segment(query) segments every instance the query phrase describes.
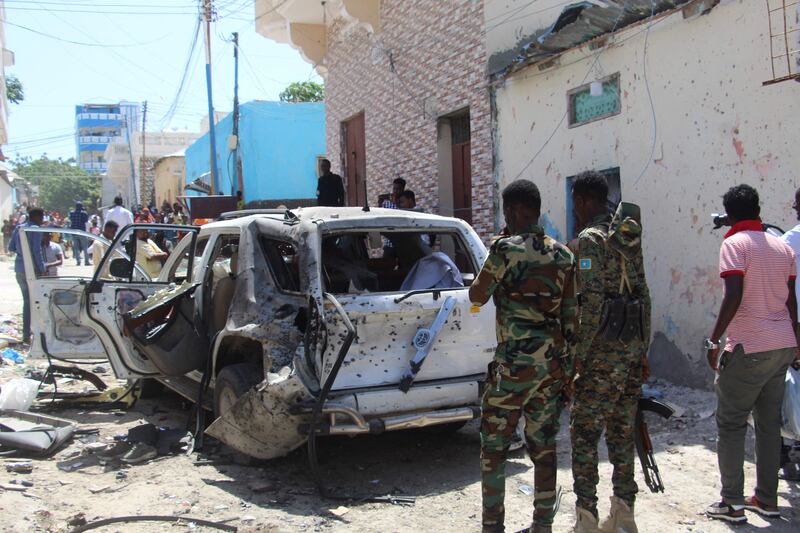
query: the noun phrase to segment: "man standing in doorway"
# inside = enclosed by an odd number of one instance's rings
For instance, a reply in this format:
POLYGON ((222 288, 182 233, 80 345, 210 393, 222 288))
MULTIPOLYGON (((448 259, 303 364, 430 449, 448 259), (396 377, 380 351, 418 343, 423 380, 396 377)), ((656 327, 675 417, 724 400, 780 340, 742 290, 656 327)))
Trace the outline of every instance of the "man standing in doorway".
POLYGON ((121 196, 116 196, 114 199, 114 207, 113 207, 107 211, 105 221, 107 223, 111 221, 115 222, 117 225, 117 231, 118 231, 128 225, 133 224, 134 220, 132 212, 123 207, 123 200, 121 196))
POLYGON ((481 460, 483 511, 483 532, 504 532, 505 463, 508 451, 520 417, 526 417, 525 438, 534 469, 535 480, 533 533, 550 533, 558 503, 556 441, 565 388, 570 380, 578 320, 574 256, 567 248, 547 235, 538 223, 541 205, 540 193, 535 184, 527 180, 517 180, 506 187, 502 195, 508 235, 494 240, 484 266, 468 292, 473 305, 483 305, 493 296, 496 307, 496 331, 498 344, 485 386, 482 402, 481 435, 481 460))
POLYGON ((720 250, 720 274, 725 284, 725 292, 716 323, 710 337, 705 340, 709 365, 717 374, 715 387, 718 401, 716 416, 718 435, 717 453, 722 485, 720 501, 710 506, 706 512, 709 517, 733 522, 746 522, 745 509, 769 518, 780 518, 777 504, 778 474, 781 447, 780 428, 785 375, 788 367, 798 357, 796 332, 797 310, 795 283, 797 273, 795 255, 791 248, 780 239, 765 232, 760 217, 759 195, 754 188, 744 184, 730 188, 723 198, 723 204, 732 227, 725 237, 720 250), (744 447, 748 416, 752 413, 755 423, 757 480, 753 496, 744 497, 744 447), (720 341, 727 330, 724 352, 720 357, 720 341))
MULTIPOLYGON (((70 224, 70 228, 74 230, 87 231, 87 227, 89 216, 87 212, 83 207, 82 203, 79 200, 75 205, 75 209, 69 213, 70 224)), ((88 249, 89 245, 88 240, 85 236, 74 235, 72 238, 73 244, 73 249, 74 257, 78 266, 81 264, 81 253, 83 253, 84 259, 84 265, 89 266, 90 262, 88 249)))
POLYGON ((635 497, 639 489, 634 480, 634 424, 642 382, 648 375, 647 352, 650 334, 650 296, 645 277, 641 245, 641 222, 638 208, 630 204, 621 204, 613 218, 608 208, 608 185, 605 177, 595 171, 587 171, 577 176, 573 184, 572 195, 574 213, 577 223, 584 228, 578 238, 579 285, 582 297, 581 322, 575 364, 575 390, 570 423, 572 446, 572 465, 577 507, 575 533, 616 532, 621 529, 629 533, 637 533, 633 512, 635 497), (598 463, 598 443, 605 429, 609 460, 613 465, 611 508, 609 517, 599 526, 597 505, 598 463), (612 302, 609 296, 623 298, 624 309, 638 309, 640 320, 625 320, 625 326, 632 326, 617 332, 601 331, 600 319, 604 306, 612 302))
POLYGON ((327 159, 323 159, 320 164, 320 168, 322 173, 318 180, 317 196, 318 206, 324 206, 337 207, 344 206, 345 200, 343 184, 341 176, 331 172, 331 162, 327 159))
MULTIPOLYGON (((29 344, 31 340, 31 318, 29 289, 26 278, 24 265, 23 254, 19 233, 21 227, 41 227, 44 217, 44 210, 38 207, 34 207, 29 210, 26 223, 16 228, 12 236, 9 251, 16 254, 15 263, 16 278, 23 297, 23 342, 29 344)), ((42 234, 37 232, 31 232, 26 235, 32 256, 34 273, 38 276, 45 275, 45 269, 42 242, 42 234)))

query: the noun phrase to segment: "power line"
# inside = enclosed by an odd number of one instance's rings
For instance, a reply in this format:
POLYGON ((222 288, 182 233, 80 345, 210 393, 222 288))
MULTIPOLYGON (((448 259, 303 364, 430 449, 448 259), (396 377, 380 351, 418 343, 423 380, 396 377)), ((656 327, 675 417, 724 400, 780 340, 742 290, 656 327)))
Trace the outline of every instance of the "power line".
POLYGON ((647 63, 648 45, 650 33, 654 21, 652 19, 655 13, 655 0, 651 0, 651 20, 649 21, 644 41, 642 65, 643 77, 645 85, 652 116, 653 129, 651 150, 646 162, 639 175, 633 183, 634 187, 636 186, 652 163, 656 147, 658 132, 658 123, 652 94, 648 78, 647 63))
POLYGON ((201 20, 199 15, 196 20, 195 26, 193 31, 189 50, 177 91, 173 100, 166 112, 159 123, 162 128, 169 124, 177 109, 180 100, 183 95, 192 65, 192 61, 195 56, 195 52, 197 45, 201 24, 201 20))
POLYGON ((123 48, 144 46, 155 43, 162 40, 169 35, 165 35, 155 40, 143 43, 119 44, 90 43, 71 40, 63 38, 50 34, 19 24, 6 20, 2 23, 12 26, 49 38, 59 41, 77 45, 94 47, 111 48, 123 48))
POLYGON ((5 10, 11 10, 31 12, 52 12, 75 13, 98 14, 134 15, 191 15, 196 13, 191 11, 131 11, 109 10, 85 9, 67 9, 49 8, 45 7, 39 8, 5 6, 5 10))
MULTIPOLYGON (((514 177, 511 181, 519 179, 522 175, 546 148, 555 136, 569 113, 569 110, 567 109, 545 142, 533 156, 514 177)), ((584 84, 593 70, 595 66, 599 61, 600 56, 607 50, 610 44, 610 39, 603 48, 595 54, 595 57, 586 74, 579 85, 584 84)), ((613 34, 615 31, 625 12, 621 10, 609 34, 613 34)))
MULTIPOLYGON (((122 55, 112 48, 109 52, 124 61, 134 66, 143 72, 160 81, 164 81, 157 75, 133 61, 122 55)), ((103 44, 99 41, 89 34, 69 22, 56 13, 50 12, 51 15, 66 25, 72 28, 96 43, 103 44)), ((158 90, 150 86, 151 91, 158 92, 158 90)))

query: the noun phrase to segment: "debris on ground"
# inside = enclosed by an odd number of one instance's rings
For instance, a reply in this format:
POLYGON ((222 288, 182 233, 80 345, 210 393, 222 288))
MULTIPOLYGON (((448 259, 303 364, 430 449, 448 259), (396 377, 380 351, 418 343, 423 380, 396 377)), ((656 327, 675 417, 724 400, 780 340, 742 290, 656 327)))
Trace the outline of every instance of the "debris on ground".
POLYGON ((7 451, 26 452, 38 456, 49 456, 53 454, 72 438, 77 428, 77 423, 73 421, 46 415, 15 410, 8 410, 0 409, 0 451, 7 451))

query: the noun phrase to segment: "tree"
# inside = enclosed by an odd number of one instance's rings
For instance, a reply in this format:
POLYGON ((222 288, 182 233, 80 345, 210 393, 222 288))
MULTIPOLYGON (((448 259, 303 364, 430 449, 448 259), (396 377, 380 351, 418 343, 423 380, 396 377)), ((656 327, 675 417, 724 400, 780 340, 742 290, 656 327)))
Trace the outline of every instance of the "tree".
POLYGON ((7 98, 10 103, 18 104, 24 101, 24 90, 22 84, 16 76, 12 75, 8 75, 5 79, 6 86, 7 98))
POLYGON ((74 158, 66 159, 50 159, 45 154, 37 159, 26 157, 18 158, 12 162, 13 169, 19 176, 33 184, 39 186, 39 205, 45 209, 55 211, 65 215, 73 208, 76 201, 81 201, 87 209, 95 209, 99 206, 100 192, 100 178, 88 175, 84 170, 78 167, 74 158))
POLYGON ((293 82, 283 91, 279 95, 280 101, 293 103, 306 102, 322 102, 324 99, 324 85, 311 81, 304 82, 293 82))

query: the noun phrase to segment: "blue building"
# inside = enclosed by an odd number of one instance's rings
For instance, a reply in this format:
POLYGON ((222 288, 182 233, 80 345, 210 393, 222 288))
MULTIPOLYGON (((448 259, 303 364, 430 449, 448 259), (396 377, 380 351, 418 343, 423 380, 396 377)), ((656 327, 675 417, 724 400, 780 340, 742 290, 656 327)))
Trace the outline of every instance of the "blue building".
POLYGON ((129 143, 134 134, 140 130, 140 103, 122 101, 116 104, 83 104, 75 106, 76 146, 76 157, 79 167, 92 174, 106 173, 107 169, 107 162, 105 158, 105 150, 110 143, 119 142, 129 143))
MULTIPOLYGON (((295 205, 307 205, 315 200, 318 174, 318 161, 325 155, 325 107, 323 103, 294 103, 251 101, 240 106, 239 135, 239 158, 242 170, 241 190, 247 206, 269 206, 296 200, 305 200, 301 202, 289 202, 295 205)), ((215 126, 219 191, 229 196, 241 189, 237 179, 236 161, 230 145, 234 115, 229 114, 215 126)), ((209 184, 210 152, 208 132, 187 148, 185 158, 187 184, 199 179, 209 184)))

